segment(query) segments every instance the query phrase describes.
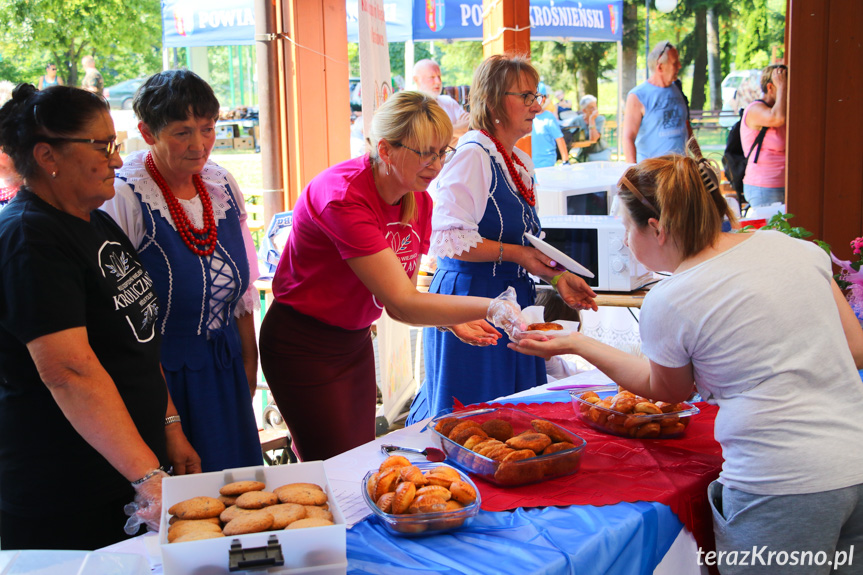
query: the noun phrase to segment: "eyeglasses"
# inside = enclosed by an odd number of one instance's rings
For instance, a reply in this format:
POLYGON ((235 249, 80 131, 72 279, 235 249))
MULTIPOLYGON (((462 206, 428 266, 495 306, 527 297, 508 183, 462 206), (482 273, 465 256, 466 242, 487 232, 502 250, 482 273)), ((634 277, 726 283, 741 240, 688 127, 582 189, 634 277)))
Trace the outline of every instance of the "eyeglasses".
POLYGON ((116 139, 104 140, 93 139, 71 138, 44 138, 44 141, 48 143, 57 142, 82 143, 105 145, 105 155, 109 160, 119 149, 119 145, 116 141, 116 139))
POLYGON ((526 107, 531 107, 536 100, 540 106, 544 105, 544 104, 548 96, 541 94, 537 93, 523 92, 524 93, 505 92, 506 95, 521 96, 526 107))
POLYGON ((665 45, 657 57, 656 61, 658 65, 660 60, 664 54, 669 48, 674 46, 669 42, 667 40, 665 45))
POLYGON ((434 152, 421 152, 396 141, 393 145, 404 148, 418 155, 424 166, 432 165, 436 160, 440 160, 442 167, 450 159, 451 153, 455 151, 452 147, 448 146, 445 149, 438 153, 434 152))

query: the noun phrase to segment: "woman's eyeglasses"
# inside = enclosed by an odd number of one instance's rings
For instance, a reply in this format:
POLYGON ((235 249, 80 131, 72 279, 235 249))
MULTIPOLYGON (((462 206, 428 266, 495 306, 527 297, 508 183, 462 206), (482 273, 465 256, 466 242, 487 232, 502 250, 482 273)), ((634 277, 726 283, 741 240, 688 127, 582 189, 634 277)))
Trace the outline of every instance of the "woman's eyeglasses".
POLYGON ((109 160, 119 149, 119 145, 116 141, 116 139, 105 140, 93 139, 71 138, 44 138, 44 141, 48 143, 57 142, 82 143, 97 144, 106 146, 105 149, 105 155, 109 160))
POLYGON ((525 92, 521 93, 509 92, 505 92, 506 95, 521 96, 526 107, 531 107, 536 100, 540 106, 544 105, 547 98, 547 96, 542 94, 536 93, 525 92))
POLYGON ((451 156, 451 153, 455 151, 452 147, 448 146, 440 152, 421 152, 396 141, 394 145, 404 148, 418 155, 422 164, 426 166, 430 165, 439 159, 442 166, 448 161, 451 156))

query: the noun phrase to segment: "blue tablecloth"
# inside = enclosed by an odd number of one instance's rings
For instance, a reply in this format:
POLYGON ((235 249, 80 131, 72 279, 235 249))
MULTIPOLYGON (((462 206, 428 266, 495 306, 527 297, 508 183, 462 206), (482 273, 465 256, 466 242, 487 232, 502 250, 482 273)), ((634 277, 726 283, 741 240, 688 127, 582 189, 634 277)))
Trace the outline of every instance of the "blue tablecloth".
POLYGON ((518 575, 537 574, 650 575, 663 558, 682 528, 682 524, 667 506, 656 503, 638 502, 599 507, 591 506, 552 507, 537 509, 521 509, 511 512, 480 512, 467 527, 446 534, 409 538, 391 535, 373 516, 347 531, 348 575, 395 575, 423 573, 505 574, 518 575))

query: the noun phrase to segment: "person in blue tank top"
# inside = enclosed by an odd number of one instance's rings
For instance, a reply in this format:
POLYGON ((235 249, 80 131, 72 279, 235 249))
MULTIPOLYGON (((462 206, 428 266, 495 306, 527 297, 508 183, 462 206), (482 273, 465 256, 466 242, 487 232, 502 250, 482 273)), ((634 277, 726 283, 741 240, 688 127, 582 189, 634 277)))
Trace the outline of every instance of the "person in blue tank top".
POLYGON ((258 293, 252 282, 258 278, 257 263, 241 191, 229 172, 208 159, 215 142, 219 103, 210 86, 192 71, 171 70, 152 75, 139 89, 132 103, 141 133, 150 150, 130 154, 117 174, 115 197, 103 206, 130 238, 151 277, 160 302, 157 326, 162 335, 162 367, 179 416, 166 421, 166 426, 180 425, 200 457, 203 472, 264 464, 252 403, 256 388, 258 355, 252 314, 261 306, 258 293))
MULTIPOLYGON (((485 60, 476 71, 470 93, 471 130, 460 139, 456 151, 436 180, 431 191, 435 203, 429 253, 437 256, 437 268, 428 292, 442 294, 493 297, 512 287, 522 308, 535 301, 534 275, 554 284, 570 308, 595 309, 595 294, 579 276, 557 270, 557 263, 531 246, 523 234, 540 234, 541 228, 535 206, 534 173, 532 159, 514 144, 530 133, 534 119, 541 111, 545 97, 537 93, 538 73, 525 58, 495 55, 485 60)), ((453 406, 453 397, 466 404, 489 400, 546 383, 545 361, 517 354, 506 348, 507 338, 493 346, 481 347, 464 342, 470 341, 469 326, 459 325, 444 329, 426 328, 423 335, 426 378, 410 408, 408 423, 417 422, 453 406)))
MULTIPOLYGON (((648 56, 648 67, 652 72, 647 80, 630 91, 626 101, 622 137, 623 149, 626 161, 630 163, 670 153, 684 154, 687 143, 693 136, 688 114, 688 104, 676 80, 681 66, 677 49, 669 41, 661 41, 653 48, 648 56)), ((693 138, 696 155, 701 156, 693 138)))
POLYGON ((61 78, 57 74, 57 68, 55 64, 49 63, 46 67, 45 74, 38 79, 38 89, 41 90, 48 87, 59 85, 65 85, 61 78))
POLYGON ((559 121, 555 114, 551 111, 554 107, 548 99, 548 88, 540 82, 537 92, 545 98, 545 104, 542 112, 534 118, 531 134, 531 155, 535 168, 555 166, 559 153, 564 163, 569 163, 569 156, 559 121))

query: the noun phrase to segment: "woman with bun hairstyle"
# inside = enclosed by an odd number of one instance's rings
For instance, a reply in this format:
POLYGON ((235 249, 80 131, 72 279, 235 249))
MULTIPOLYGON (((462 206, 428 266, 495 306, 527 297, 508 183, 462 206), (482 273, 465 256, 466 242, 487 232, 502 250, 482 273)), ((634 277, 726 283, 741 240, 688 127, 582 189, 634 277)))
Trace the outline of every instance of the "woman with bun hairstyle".
MULTIPOLYGON (((722 216, 734 217, 719 192, 716 176, 708 164, 675 154, 643 161, 627 170, 618 185, 628 248, 649 269, 673 274, 653 287, 643 301, 639 326, 645 358, 635 357, 580 334, 547 341, 524 339, 510 346, 520 352, 547 357, 564 353, 579 354, 623 387, 639 395, 669 402, 684 401, 695 389, 706 401, 719 406, 714 434, 723 449, 724 463, 719 479, 710 485, 708 494, 713 510, 717 548, 719 552, 747 551, 764 546, 771 553, 853 553, 839 573, 858 572, 863 560, 863 414, 863 387, 857 370, 863 366, 863 330, 832 276, 830 257, 818 245, 777 232, 721 233, 722 216)), ((719 565, 722 573, 775 573, 775 566, 758 569, 719 565)), ((813 573, 811 565, 794 568, 786 564, 782 573, 813 573)))
POLYGON ((376 380, 370 327, 385 308, 392 318, 413 325, 451 326, 462 323, 461 338, 477 346, 495 345, 500 335, 485 319, 512 333, 526 326, 512 295, 502 293, 498 298, 445 296, 418 292, 416 288, 420 257, 428 249, 432 203, 425 190, 446 161, 453 128, 448 116, 434 98, 420 92, 404 91, 391 96, 376 112, 372 122, 369 154, 330 167, 310 181, 294 207, 292 228, 273 280, 274 301, 263 321, 259 344, 263 373, 290 431, 296 453, 301 460, 325 459, 375 439, 376 380))
POLYGON ((135 534, 141 521, 158 530, 161 505, 161 482, 169 465, 178 474, 200 472, 199 459, 178 426, 166 426, 166 418, 176 415, 159 364, 159 335, 155 325, 159 303, 152 281, 122 230, 98 207, 114 195, 114 172, 122 166, 111 116, 103 97, 77 88, 57 86, 38 91, 31 85, 21 84, 0 111, 0 146, 12 159, 25 184, 0 215, 0 485, 0 543, 4 549, 97 549, 124 539, 124 505, 135 499, 138 511, 127 524, 128 534, 135 534))
MULTIPOLYGON (((488 296, 510 288, 515 289, 520 307, 534 304, 535 283, 531 276, 539 277, 554 285, 568 306, 579 309, 596 309, 595 294, 579 276, 557 269, 557 263, 531 245, 524 234, 542 235, 536 207, 534 166, 530 157, 515 146, 518 140, 530 134, 535 117, 541 112, 546 97, 538 92, 539 75, 527 59, 521 56, 494 55, 483 61, 475 72, 470 92, 471 130, 460 139, 452 159, 442 171, 432 192, 435 202, 432 227, 430 254, 437 256, 437 267, 429 291, 442 294, 488 296)), ((478 350, 457 339, 457 327, 452 334, 425 329, 423 339, 426 378, 411 406, 408 422, 414 423, 453 406, 453 396, 465 404, 489 400, 546 383, 545 362, 513 354, 503 346, 490 350, 478 350)))

